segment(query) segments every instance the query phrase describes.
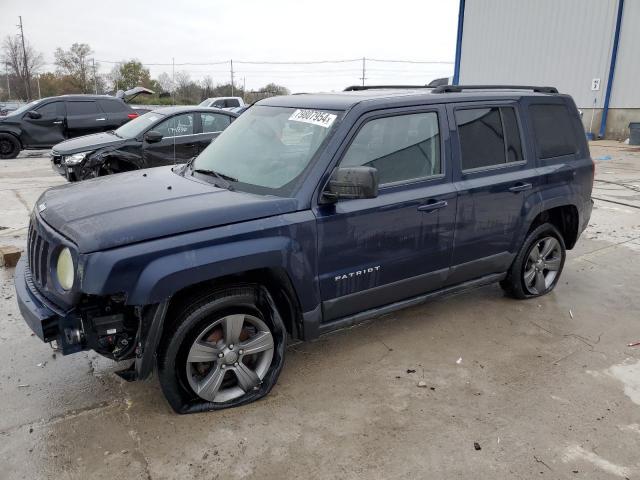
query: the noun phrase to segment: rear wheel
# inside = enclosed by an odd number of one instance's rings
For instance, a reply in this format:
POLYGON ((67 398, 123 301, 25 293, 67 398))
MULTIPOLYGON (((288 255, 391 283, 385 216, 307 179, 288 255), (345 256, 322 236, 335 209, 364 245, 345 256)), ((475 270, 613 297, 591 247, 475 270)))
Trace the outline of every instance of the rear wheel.
POLYGON ((17 157, 21 150, 21 145, 17 138, 10 134, 6 133, 0 133, 0 159, 12 159, 17 157))
POLYGON ((545 223, 532 231, 526 238, 520 251, 509 270, 507 278, 500 283, 503 289, 513 297, 521 299, 537 297, 549 293, 556 286, 563 268, 566 257, 566 251, 563 237, 553 225, 545 223))
POLYGON ((161 386, 171 406, 180 413, 185 413, 234 407, 255 401, 268 393, 275 384, 284 362, 285 330, 281 323, 273 318, 261 303, 255 289, 248 287, 221 290, 187 302, 164 333, 158 356, 158 367, 161 386))

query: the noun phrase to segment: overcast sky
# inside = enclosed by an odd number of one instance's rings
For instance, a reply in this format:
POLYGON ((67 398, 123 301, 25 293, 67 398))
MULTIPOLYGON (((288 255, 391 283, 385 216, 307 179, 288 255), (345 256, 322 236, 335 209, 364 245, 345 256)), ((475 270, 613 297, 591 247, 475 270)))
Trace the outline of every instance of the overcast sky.
POLYGON ((67 48, 75 42, 90 44, 102 72, 110 71, 113 62, 134 58, 148 65, 154 77, 164 70, 171 75, 172 67, 149 63, 171 63, 175 57, 176 71, 187 71, 194 80, 209 74, 216 83, 229 82, 229 64, 211 65, 178 65, 234 60, 235 80, 240 86, 245 80, 247 89, 255 89, 271 81, 284 85, 294 91, 320 91, 341 90, 344 86, 361 83, 362 61, 313 65, 248 65, 240 61, 308 61, 354 59, 364 57, 373 59, 445 62, 435 64, 366 62, 368 84, 410 83, 423 84, 437 77, 452 75, 456 36, 458 0, 395 0, 391 2, 333 0, 315 1, 275 0, 269 1, 187 0, 121 1, 96 2, 84 0, 0 0, 0 36, 17 33, 18 16, 22 15, 25 37, 46 58, 45 70, 54 70, 53 53, 56 47, 67 48))

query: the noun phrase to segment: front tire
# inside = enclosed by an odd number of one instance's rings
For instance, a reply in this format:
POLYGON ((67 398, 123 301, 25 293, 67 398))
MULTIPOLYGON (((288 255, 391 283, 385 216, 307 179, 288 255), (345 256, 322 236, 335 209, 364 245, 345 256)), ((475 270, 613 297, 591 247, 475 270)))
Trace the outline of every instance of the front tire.
POLYGON ((175 316, 166 327, 158 352, 158 370, 161 387, 172 408, 179 413, 190 413, 235 407, 252 402, 268 394, 275 384, 284 363, 284 349, 286 342, 286 331, 278 315, 272 315, 267 304, 261 300, 261 290, 256 287, 238 287, 220 290, 187 300, 178 310, 175 316))
POLYGON ((530 233, 525 240, 509 271, 507 276, 500 284, 507 294, 518 299, 534 298, 545 295, 553 290, 559 280, 566 258, 566 249, 563 237, 552 224, 546 223, 539 226, 530 233))
POLYGON ((0 133, 0 159, 13 159, 17 157, 21 150, 21 146, 19 140, 11 134, 5 133, 0 133))

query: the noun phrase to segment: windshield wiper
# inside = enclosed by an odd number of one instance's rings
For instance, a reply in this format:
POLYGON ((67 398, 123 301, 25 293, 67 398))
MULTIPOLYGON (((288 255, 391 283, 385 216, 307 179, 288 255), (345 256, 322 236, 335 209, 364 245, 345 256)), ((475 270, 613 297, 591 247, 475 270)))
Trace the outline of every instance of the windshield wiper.
POLYGON ((201 169, 195 168, 197 169, 192 169, 192 172, 198 173, 206 175, 212 176, 223 182, 222 187, 226 189, 232 190, 231 182, 235 182, 239 181, 235 178, 222 173, 218 172, 208 169, 201 169))

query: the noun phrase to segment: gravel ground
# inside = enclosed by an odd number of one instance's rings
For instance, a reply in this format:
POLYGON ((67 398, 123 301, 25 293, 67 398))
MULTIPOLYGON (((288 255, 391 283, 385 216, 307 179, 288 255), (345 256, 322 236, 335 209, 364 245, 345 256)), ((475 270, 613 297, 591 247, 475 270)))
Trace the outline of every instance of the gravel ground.
MULTIPOLYGON (((183 416, 174 415, 163 398, 156 380, 127 384, 112 373, 119 367, 91 352, 61 357, 30 334, 18 311, 12 284, 13 269, 0 269, 0 479, 90 478, 167 479, 397 478, 472 479, 518 478, 589 479, 640 479, 640 348, 626 345, 639 340, 640 274, 640 149, 612 142, 594 142, 591 147, 596 163, 595 206, 590 225, 575 250, 569 253, 562 280, 553 294, 529 302, 506 299, 496 285, 395 313, 310 343, 290 346, 281 380, 269 397, 249 406, 221 412, 183 416)), ((0 162, 0 245, 24 246, 28 212, 44 188, 64 183, 50 168, 42 152, 28 152, 19 159, 0 162)))

